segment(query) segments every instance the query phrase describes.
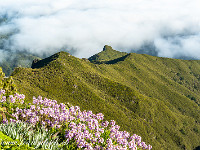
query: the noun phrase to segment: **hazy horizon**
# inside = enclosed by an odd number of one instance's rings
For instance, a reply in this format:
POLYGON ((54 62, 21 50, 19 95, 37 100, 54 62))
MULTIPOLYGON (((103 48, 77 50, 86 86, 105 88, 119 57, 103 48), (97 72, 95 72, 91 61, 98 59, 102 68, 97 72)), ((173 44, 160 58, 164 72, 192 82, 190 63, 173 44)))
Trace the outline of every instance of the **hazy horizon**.
POLYGON ((48 56, 61 50, 65 50, 80 58, 84 57, 87 58, 101 51, 104 45, 110 45, 116 50, 128 52, 144 53, 164 57, 176 58, 185 57, 189 58, 200 59, 200 9, 198 8, 200 3, 196 0, 191 1, 187 0, 137 0, 103 0, 99 1, 95 0, 45 0, 41 1, 35 0, 8 0, 4 1, 0 1, 0 61, 9 57, 9 53, 22 52, 26 52, 40 56, 48 56))

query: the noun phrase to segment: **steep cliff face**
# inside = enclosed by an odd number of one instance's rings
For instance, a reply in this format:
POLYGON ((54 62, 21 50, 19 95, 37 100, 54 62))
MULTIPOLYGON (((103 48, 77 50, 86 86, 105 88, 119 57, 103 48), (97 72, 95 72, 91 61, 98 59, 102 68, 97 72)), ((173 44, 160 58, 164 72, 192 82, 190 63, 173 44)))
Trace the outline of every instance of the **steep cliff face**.
MULTIPOLYGON (((34 96, 39 95, 67 103, 80 106, 82 109, 91 110, 95 113, 104 113, 106 120, 114 119, 123 129, 142 136, 147 143, 151 143, 156 150, 167 149, 171 150, 174 149, 193 149, 200 145, 200 106, 200 61, 190 61, 155 57, 147 55, 130 53, 130 54, 109 50, 106 49, 98 54, 102 63, 92 63, 84 59, 80 59, 63 52, 57 53, 47 58, 36 62, 34 68, 17 68, 12 75, 15 82, 20 93, 24 94, 30 99, 34 96), (117 53, 112 55, 110 52, 117 53)), ((99 61, 93 58, 92 60, 99 61)))

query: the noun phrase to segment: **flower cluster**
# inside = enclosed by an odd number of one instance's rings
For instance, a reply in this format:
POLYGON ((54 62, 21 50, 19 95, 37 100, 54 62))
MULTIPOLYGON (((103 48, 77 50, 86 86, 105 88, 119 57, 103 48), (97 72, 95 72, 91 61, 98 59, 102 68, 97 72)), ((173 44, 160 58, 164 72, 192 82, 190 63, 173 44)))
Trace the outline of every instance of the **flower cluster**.
POLYGON ((34 96, 33 99, 33 104, 28 107, 30 108, 25 109, 21 109, 17 107, 15 111, 12 115, 17 119, 15 120, 20 120, 28 123, 35 124, 40 124, 47 127, 51 127, 60 128, 65 121, 68 120, 69 114, 69 110, 67 109, 66 108, 65 104, 61 103, 62 104, 57 104, 57 101, 45 98, 44 97, 44 101, 40 95, 37 100, 34 96))
POLYGON ((0 98, 1 96, 0 102, 3 103, 9 103, 7 104, 12 103, 19 103, 23 104, 24 103, 25 95, 16 93, 16 94, 13 95, 15 96, 11 95, 10 94, 9 98, 6 98, 6 96, 4 96, 5 92, 5 90, 0 90, 0 98))
POLYGON ((6 96, 2 96, 5 94, 5 90, 2 90, 1 88, 0 93, 0 98, 1 96, 0 102, 2 103, 6 101, 6 96))
POLYGON ((147 145, 143 142, 141 141, 141 137, 135 134, 132 136, 126 131, 119 131, 120 126, 116 125, 114 120, 111 120, 109 124, 108 120, 103 122, 103 114, 94 114, 90 111, 86 112, 86 111, 81 112, 80 110, 75 111, 74 107, 71 107, 70 114, 73 114, 74 120, 70 121, 68 130, 66 130, 66 134, 65 136, 68 141, 72 140, 76 142, 78 148, 93 149, 99 150, 102 149, 113 150, 117 149, 120 150, 124 150, 128 149, 135 150, 138 148, 146 149, 150 150, 152 147, 151 145, 147 145))
MULTIPOLYGON (((137 150, 137 148, 145 149, 149 150, 152 149, 152 145, 146 145, 145 142, 142 142, 141 137, 135 134, 131 136, 127 131, 119 131, 120 126, 116 125, 114 120, 109 121, 104 121, 104 116, 102 113, 94 114, 90 111, 81 111, 78 106, 73 106, 69 108, 63 103, 58 104, 56 100, 53 100, 45 98, 44 99, 40 96, 37 98, 33 97, 33 103, 26 108, 21 108, 17 107, 13 112, 12 116, 16 118, 15 120, 11 119, 10 121, 14 122, 19 120, 25 122, 35 125, 45 126, 48 129, 52 128, 64 130, 64 136, 67 143, 70 144, 76 145, 77 148, 84 149, 94 149, 99 150, 103 149, 112 150, 118 149, 119 150, 127 150, 125 149, 137 150)), ((25 96, 17 94, 13 96, 9 96, 9 103, 15 103, 24 100, 25 96)), ((3 96, 1 102, 5 102, 3 96)), ((4 93, 1 90, 0 93, 4 93)))
POLYGON ((0 90, 0 95, 5 94, 5 90, 0 89, 2 90, 0 90))

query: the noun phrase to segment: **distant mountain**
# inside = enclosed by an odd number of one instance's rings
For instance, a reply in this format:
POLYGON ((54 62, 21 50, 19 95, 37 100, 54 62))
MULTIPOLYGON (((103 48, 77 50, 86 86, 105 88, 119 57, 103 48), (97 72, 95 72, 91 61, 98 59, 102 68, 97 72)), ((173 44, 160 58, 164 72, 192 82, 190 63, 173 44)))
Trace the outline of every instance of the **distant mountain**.
MULTIPOLYGON (((8 76, 13 72, 14 68, 19 67, 31 67, 32 61, 35 59, 42 59, 29 53, 25 51, 13 52, 12 50, 8 49, 7 42, 8 44, 8 39, 14 34, 18 31, 15 30, 7 30, 5 31, 0 33, 0 67, 2 68, 6 76, 8 76), (1 54, 1 53, 6 55, 2 57, 1 54)), ((2 24, 2 26, 6 24, 10 21, 8 17, 8 16, 4 15, 6 16, 0 16, 0 27, 2 24)))
POLYGON ((127 55, 129 53, 124 52, 120 52, 115 50, 113 50, 111 46, 105 45, 103 49, 104 50, 99 53, 94 55, 87 59, 90 61, 94 63, 103 63, 105 62, 114 60, 122 57, 127 55))
POLYGON ((25 67, 30 68, 32 64, 32 61, 35 59, 42 59, 40 58, 27 53, 17 52, 19 53, 9 53, 10 56, 5 59, 1 61, 0 62, 0 67, 2 67, 3 71, 4 72, 6 76, 8 76, 13 72, 16 67, 25 67))
POLYGON ((19 92, 23 93, 30 99, 34 96, 40 95, 46 97, 57 100, 60 102, 68 102, 74 105, 79 105, 82 109, 91 110, 95 113, 102 112, 105 116, 106 120, 114 119, 123 129, 142 136, 144 141, 152 145, 155 150, 182 150, 186 149, 191 150, 200 146, 200 68, 200 61, 194 60, 185 60, 162 58, 141 54, 129 53, 129 54, 116 51, 109 46, 105 46, 103 51, 87 59, 79 59, 65 52, 59 52, 45 59, 33 63, 32 68, 16 68, 12 75, 19 92))

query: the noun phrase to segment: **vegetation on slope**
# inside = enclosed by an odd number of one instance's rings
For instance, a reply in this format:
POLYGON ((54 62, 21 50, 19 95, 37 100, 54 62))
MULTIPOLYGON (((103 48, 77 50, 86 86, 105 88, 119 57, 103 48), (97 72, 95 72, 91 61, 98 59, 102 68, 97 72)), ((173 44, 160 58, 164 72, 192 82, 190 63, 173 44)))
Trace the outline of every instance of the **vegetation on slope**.
POLYGON ((6 135, 4 135, 0 130, 0 143, 2 140, 13 141, 13 139, 6 135))
MULTIPOLYGON (((17 90, 15 84, 14 85, 12 77, 7 78, 0 67, 0 89, 5 89, 6 92, 5 97, 0 97, 0 100, 1 102, 3 98, 4 100, 6 96, 16 93, 17 90)), ((20 145, 20 143, 19 142, 14 140, 10 137, 4 134, 0 131, 0 149, 13 149, 17 150, 21 149, 28 150, 29 148, 25 145, 20 145)), ((0 122, 7 117, 13 117, 7 112, 6 107, 1 105, 0 108, 0 122)), ((0 96, 1 94, 2 94, 2 90, 0 90, 0 96)))
POLYGON ((0 68, 0 89, 5 89, 6 93, 8 94, 6 95, 13 94, 17 91, 16 85, 15 85, 13 80, 12 77, 5 77, 4 71, 3 73, 1 66, 0 68))
MULTIPOLYGON (((42 99, 39 95, 38 99, 34 97, 32 103, 25 103, 26 100, 24 95, 22 94, 9 95, 6 99, 5 96, 5 91, 1 89, 0 94, 0 106, 5 108, 12 116, 12 118, 8 117, 4 118, 2 122, 0 120, 0 131, 9 136, 13 139, 19 141, 19 146, 34 147, 33 149, 37 149, 60 150, 95 149, 93 150, 106 149, 130 149, 134 150, 136 149, 140 150, 142 149, 151 150, 152 146, 147 144, 143 142, 141 137, 135 134, 131 135, 126 131, 119 131, 120 127, 116 125, 114 120, 108 121, 104 120, 104 116, 102 113, 94 114, 90 111, 80 111, 80 108, 77 106, 73 106, 69 107, 62 103, 58 104, 56 100, 51 100, 46 98, 42 99)), ((1 143, 0 148, 6 144, 1 143)), ((10 150, 11 145, 8 142, 10 150)), ((14 146, 16 147, 16 143, 14 146)), ((22 149, 21 147, 18 149, 22 149)))
POLYGON ((125 52, 121 52, 114 50, 113 50, 111 46, 105 45, 102 52, 99 53, 94 55, 87 59, 90 61, 94 63, 105 63, 105 62, 113 60, 118 59, 127 55, 127 53, 125 52))
MULTIPOLYGON (((53 99, 56 99, 60 102, 68 102, 74 105, 79 105, 82 109, 91 110, 95 113, 102 112, 105 116, 106 120, 114 119, 120 125, 122 129, 142 136, 144 140, 152 145, 154 149, 193 149, 200 146, 200 110, 199 106, 200 102, 200 61, 190 61, 155 57, 147 55, 137 54, 132 53, 127 55, 122 54, 116 57, 107 58, 106 51, 100 52, 102 63, 91 63, 84 59, 79 59, 70 55, 65 52, 60 52, 48 58, 37 62, 33 68, 16 68, 12 75, 19 92, 23 93, 31 99, 32 96, 39 95, 53 99), (119 58, 123 57, 123 61, 119 58)), ((96 62, 94 57, 92 62, 96 62)))

